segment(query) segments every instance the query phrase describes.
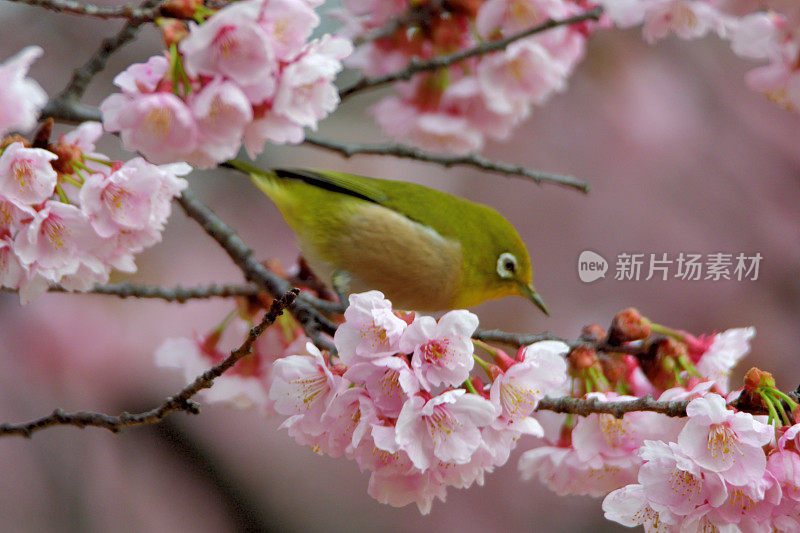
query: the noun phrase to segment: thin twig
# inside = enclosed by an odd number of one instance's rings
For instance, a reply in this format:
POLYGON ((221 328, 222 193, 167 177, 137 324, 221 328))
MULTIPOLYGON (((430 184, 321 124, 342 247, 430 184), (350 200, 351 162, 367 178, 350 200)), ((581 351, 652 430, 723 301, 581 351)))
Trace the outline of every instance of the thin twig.
MULTIPOLYGON (((85 64, 75 70, 70 81, 64 89, 54 99, 68 101, 81 99, 91 79, 105 68, 108 58, 117 50, 125 44, 133 40, 144 20, 129 20, 115 36, 103 40, 99 48, 85 64)), ((161 0, 145 0, 141 5, 141 9, 160 9, 161 0)))
POLYGON ((140 24, 154 20, 160 13, 160 7, 140 7, 128 5, 114 6, 101 6, 79 2, 72 0, 7 0, 11 2, 22 3, 61 13, 66 13, 104 19, 123 18, 134 24, 140 24))
MULTIPOLYGON (((269 270, 255 258, 252 251, 231 227, 224 222, 189 190, 185 189, 178 201, 188 216, 198 222, 205 232, 217 242, 241 270, 247 280, 263 288, 272 295, 276 297, 292 289, 290 283, 269 270)), ((301 294, 289 309, 302 326, 305 332, 314 343, 321 348, 335 351, 333 345, 319 334, 321 333, 333 335, 337 326, 320 313, 311 303, 311 298, 301 294)), ((321 304, 322 300, 314 299, 315 303, 321 304)))
POLYGON ((255 342, 265 329, 276 321, 278 317, 295 299, 298 293, 297 289, 292 289, 281 297, 274 300, 270 308, 259 324, 250 330, 244 342, 225 359, 197 377, 177 394, 167 398, 160 406, 145 412, 133 414, 124 412, 116 416, 93 412, 66 413, 57 408, 52 414, 26 423, 0 425, 0 436, 16 435, 29 437, 38 430, 57 425, 70 425, 80 427, 93 426, 107 429, 115 433, 125 428, 138 425, 157 423, 173 411, 184 411, 191 414, 199 414, 199 405, 190 399, 200 391, 211 387, 215 379, 232 367, 241 359, 251 353, 255 342))
POLYGON ((359 92, 383 86, 397 81, 408 80, 416 74, 421 72, 435 70, 449 66, 469 58, 503 50, 512 43, 521 39, 558 27, 588 20, 597 20, 602 12, 602 8, 596 8, 584 13, 560 20, 549 19, 541 24, 514 34, 504 38, 485 42, 474 47, 450 54, 437 56, 427 60, 412 58, 407 66, 401 70, 381 76, 363 78, 339 92, 340 99, 343 100, 359 92))
POLYGON ((592 414, 610 414, 620 419, 625 413, 636 411, 647 411, 659 413, 672 417, 686 417, 686 407, 690 401, 656 401, 650 394, 635 400, 625 401, 601 401, 596 398, 583 399, 568 397, 552 398, 546 397, 541 400, 536 410, 546 410, 561 413, 575 414, 581 416, 588 416, 592 414))
MULTIPOLYGON (((143 286, 125 282, 114 284, 99 285, 87 292, 92 294, 111 295, 121 298, 133 298, 158 299, 173 302, 183 303, 189 300, 245 296, 249 297, 258 295, 260 291, 256 285, 250 284, 215 284, 187 288, 180 286, 170 288, 158 286, 143 286)), ((50 287, 49 292, 71 292, 59 286, 50 287)))
POLYGON ((588 183, 572 176, 556 174, 532 170, 522 166, 494 161, 477 154, 472 154, 461 156, 431 153, 414 147, 400 144, 363 144, 349 143, 325 139, 312 135, 307 135, 303 143, 339 153, 347 158, 357 154, 363 154, 389 156, 433 163, 446 167, 459 166, 467 166, 504 175, 521 177, 529 179, 539 184, 547 182, 574 189, 587 193, 590 187, 588 183))

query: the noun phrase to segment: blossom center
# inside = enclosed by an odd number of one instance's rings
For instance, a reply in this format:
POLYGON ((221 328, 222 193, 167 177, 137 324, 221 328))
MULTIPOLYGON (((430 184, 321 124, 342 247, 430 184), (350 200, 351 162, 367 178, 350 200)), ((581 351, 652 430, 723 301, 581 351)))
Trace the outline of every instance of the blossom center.
POLYGON ((163 107, 159 107, 150 110, 145 117, 145 126, 148 133, 160 139, 164 139, 170 131, 173 118, 173 114, 171 110, 163 107))
POLYGON ((627 429, 625 421, 610 414, 599 414, 599 424, 601 432, 607 444, 613 447, 621 447, 627 435, 627 429))
POLYGON ((318 399, 327 388, 327 381, 325 375, 317 375, 313 376, 308 376, 297 378, 291 382, 295 386, 296 392, 296 397, 300 399, 302 405, 297 405, 297 411, 301 411, 308 410, 316 399, 318 399))
POLYGON ((727 457, 733 452, 743 453, 735 433, 726 425, 722 424, 717 424, 712 426, 709 432, 707 443, 708 450, 714 459, 727 457))
POLYGON ((448 339, 434 339, 431 340, 421 347, 421 354, 424 360, 434 364, 440 364, 447 363, 443 359, 448 358, 450 354, 448 339))
POLYGON ((687 499, 692 499, 700 494, 702 487, 701 480, 687 471, 681 470, 674 470, 670 475, 667 481, 669 488, 674 492, 687 499))
POLYGON ((30 191, 32 188, 32 184, 34 173, 33 167, 28 159, 24 159, 16 162, 13 166, 13 170, 14 178, 18 183, 21 191, 30 191))
POLYGON ((64 246, 67 238, 71 232, 67 226, 59 219, 55 217, 51 217, 42 222, 42 231, 53 248, 58 249, 64 246))

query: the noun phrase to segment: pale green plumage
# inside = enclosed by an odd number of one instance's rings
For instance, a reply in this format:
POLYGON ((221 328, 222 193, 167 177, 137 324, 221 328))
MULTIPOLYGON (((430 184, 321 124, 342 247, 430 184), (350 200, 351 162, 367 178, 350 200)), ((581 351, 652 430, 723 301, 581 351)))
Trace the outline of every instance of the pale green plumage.
POLYGON ((303 253, 317 272, 326 277, 336 270, 346 271, 353 279, 352 290, 379 289, 398 307, 430 311, 473 306, 485 300, 515 294, 530 296, 531 264, 525 245, 509 222, 494 209, 416 184, 371 178, 335 172, 297 169, 264 171, 235 160, 232 165, 251 174, 253 181, 277 206, 298 237, 303 253), (509 252, 517 258, 517 267, 512 278, 503 280, 498 273, 498 256, 509 252))

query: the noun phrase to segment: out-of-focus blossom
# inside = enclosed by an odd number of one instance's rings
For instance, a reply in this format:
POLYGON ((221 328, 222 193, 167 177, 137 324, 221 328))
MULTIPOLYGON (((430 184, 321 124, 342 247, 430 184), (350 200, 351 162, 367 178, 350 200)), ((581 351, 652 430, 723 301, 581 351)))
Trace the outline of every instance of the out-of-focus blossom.
POLYGON ((0 158, 0 197, 4 197, 20 208, 33 204, 41 204, 51 196, 54 192, 57 180, 57 175, 50 162, 58 157, 54 154, 46 150, 35 148, 25 148, 21 142, 14 142, 4 149, 0 158))
POLYGON ((28 72, 33 62, 43 54, 43 49, 37 46, 30 46, 25 48, 17 54, 0 64, 0 136, 15 131, 26 131, 32 129, 35 125, 42 107, 46 104, 48 98, 46 93, 37 82, 27 77, 28 72))

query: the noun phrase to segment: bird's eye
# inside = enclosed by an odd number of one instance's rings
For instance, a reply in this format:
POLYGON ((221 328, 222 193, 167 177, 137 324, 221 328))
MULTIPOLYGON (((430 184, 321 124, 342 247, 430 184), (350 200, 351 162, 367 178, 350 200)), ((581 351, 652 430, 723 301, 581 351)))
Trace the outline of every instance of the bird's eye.
POLYGON ((504 252, 498 257, 497 264, 497 272, 500 277, 504 279, 509 279, 514 277, 517 269, 517 262, 516 258, 512 253, 504 252))

